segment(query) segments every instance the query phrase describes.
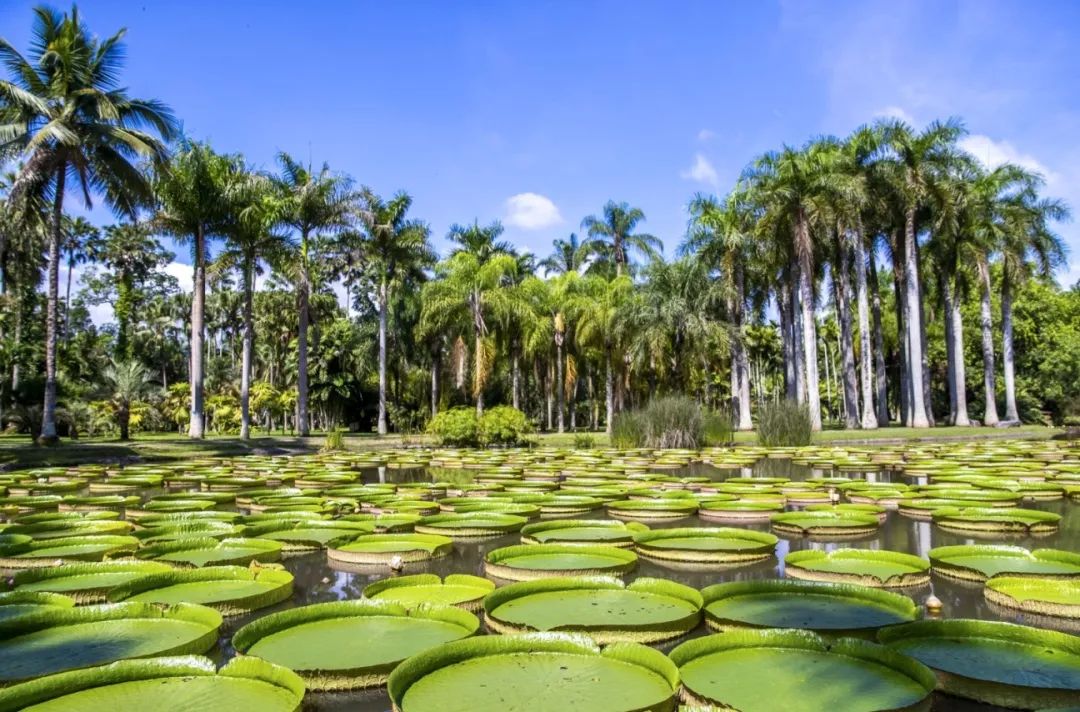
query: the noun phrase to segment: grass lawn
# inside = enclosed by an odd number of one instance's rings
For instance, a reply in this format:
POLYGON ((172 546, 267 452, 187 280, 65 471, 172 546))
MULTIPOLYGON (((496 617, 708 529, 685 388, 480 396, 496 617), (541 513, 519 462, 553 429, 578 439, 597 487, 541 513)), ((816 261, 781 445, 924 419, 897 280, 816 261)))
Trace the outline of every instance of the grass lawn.
MULTIPOLYGON (((254 454, 297 454, 315 452, 322 446, 323 436, 318 434, 306 439, 285 435, 258 436, 246 441, 229 435, 211 436, 199 442, 171 433, 141 434, 127 443, 111 439, 89 438, 76 441, 66 440, 51 449, 30 444, 27 437, 7 434, 0 435, 0 467, 17 468, 74 465, 84 463, 139 459, 148 462, 173 462, 201 457, 221 457, 254 454)), ((817 436, 815 443, 892 444, 903 442, 923 442, 993 438, 1034 439, 1046 438, 1062 431, 1037 425, 1029 425, 1016 428, 1002 429, 974 427, 941 427, 928 430, 896 427, 873 431, 851 430, 826 430, 817 436)), ((427 436, 380 436, 364 433, 354 433, 345 436, 346 447, 351 450, 363 450, 434 444, 427 436)), ((542 447, 574 447, 575 433, 544 433, 538 436, 542 447)), ((736 433, 736 443, 749 445, 757 442, 753 432, 736 433)), ((608 446, 605 432, 589 433, 596 447, 608 446)))

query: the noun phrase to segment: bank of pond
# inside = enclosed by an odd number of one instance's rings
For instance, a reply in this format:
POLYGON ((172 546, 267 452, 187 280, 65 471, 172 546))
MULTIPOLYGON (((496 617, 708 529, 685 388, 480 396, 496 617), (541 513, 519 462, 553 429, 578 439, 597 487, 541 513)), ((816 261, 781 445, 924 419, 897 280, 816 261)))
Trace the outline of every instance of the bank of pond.
POLYGON ((93 464, 0 473, 0 712, 139 709, 218 711, 344 709, 409 712, 706 710, 863 712, 947 708, 959 698, 1004 709, 1080 710, 1080 447, 1063 441, 998 441, 875 448, 718 448, 696 451, 414 449, 192 460, 182 464, 93 464))

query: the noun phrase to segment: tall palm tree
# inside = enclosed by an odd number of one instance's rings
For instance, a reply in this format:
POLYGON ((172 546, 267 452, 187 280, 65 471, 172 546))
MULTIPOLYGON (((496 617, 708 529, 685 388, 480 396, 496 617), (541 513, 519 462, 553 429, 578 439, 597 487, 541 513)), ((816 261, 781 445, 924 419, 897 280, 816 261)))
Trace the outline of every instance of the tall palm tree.
POLYGON ((206 267, 209 257, 209 240, 221 235, 225 220, 226 190, 233 177, 243 171, 242 160, 237 156, 217 154, 206 144, 183 140, 167 169, 158 171, 154 186, 159 205, 154 220, 155 226, 181 243, 190 245, 193 271, 189 348, 190 419, 188 433, 190 438, 201 439, 205 434, 205 346, 206 267))
POLYGON ((520 286, 520 292, 528 307, 527 350, 534 352, 549 351, 554 346, 555 356, 555 376, 553 380, 556 408, 555 426, 560 433, 565 432, 565 396, 566 392, 564 372, 566 364, 566 338, 570 319, 566 312, 570 295, 579 287, 580 279, 576 272, 570 271, 548 280, 532 276, 525 279, 520 286))
POLYGON ((74 267, 85 262, 88 258, 91 245, 99 238, 101 232, 83 217, 72 218, 65 216, 64 237, 61 251, 66 254, 66 266, 67 272, 65 296, 65 315, 63 332, 65 342, 69 340, 70 334, 71 287, 74 267))
POLYGON ((430 230, 424 222, 406 218, 413 200, 406 192, 399 192, 387 201, 366 187, 361 191, 361 209, 359 215, 364 237, 359 246, 358 261, 374 288, 379 315, 379 354, 378 375, 379 379, 378 432, 381 436, 388 432, 387 417, 387 336, 388 308, 392 291, 409 282, 416 284, 423 280, 425 270, 432 266, 437 258, 429 242, 430 230))
POLYGON ((106 385, 106 396, 117 420, 120 441, 128 441, 130 433, 130 421, 132 408, 150 389, 150 373, 141 363, 133 359, 113 361, 103 374, 103 380, 106 385))
POLYGON ((891 151, 894 165, 894 180, 901 203, 903 214, 902 246, 903 264, 903 313, 906 332, 907 371, 910 379, 911 423, 912 427, 930 427, 927 395, 930 386, 924 380, 926 356, 919 269, 918 213, 927 203, 932 183, 961 157, 955 143, 966 133, 963 127, 956 119, 943 122, 933 122, 920 133, 901 121, 886 121, 881 126, 885 140, 891 151))
POLYGON ((52 215, 49 235, 45 359, 45 390, 40 440, 51 443, 57 440, 55 416, 57 395, 58 281, 63 231, 64 198, 70 188, 76 188, 89 208, 92 194, 99 193, 114 211, 130 216, 153 199, 149 181, 137 164, 144 159, 161 166, 167 160, 166 144, 176 133, 177 124, 169 108, 157 101, 130 98, 118 82, 124 62, 123 29, 102 41, 93 36, 76 9, 62 14, 44 6, 36 8, 29 60, 5 40, 0 39, 0 59, 7 67, 11 79, 0 81, 0 156, 19 151, 26 160, 13 191, 52 196, 52 215))
POLYGON ((241 423, 240 438, 250 439, 250 396, 256 333, 253 306, 256 275, 262 272, 260 266, 263 261, 276 263, 282 260, 288 248, 287 237, 275 231, 281 210, 281 200, 271 181, 265 176, 252 172, 244 172, 235 174, 226 189, 227 216, 223 230, 226 244, 215 260, 215 267, 222 269, 239 269, 241 283, 243 328, 240 389, 241 423))
POLYGON ((278 158, 281 174, 276 183, 283 194, 282 223, 296 232, 299 236, 294 267, 299 325, 298 334, 297 395, 297 430, 299 435, 305 437, 310 434, 308 379, 308 339, 313 248, 313 241, 319 237, 328 237, 348 229, 352 224, 355 212, 355 196, 348 178, 331 172, 329 167, 325 162, 317 172, 297 161, 286 153, 279 153, 278 158))
POLYGON ((587 232, 589 249, 601 257, 609 254, 615 265, 616 276, 621 276, 628 268, 630 263, 629 250, 636 250, 651 258, 660 253, 664 247, 660 239, 650 234, 634 232, 638 224, 645 221, 645 215, 640 208, 632 207, 626 202, 610 201, 604 205, 602 216, 590 215, 581 222, 581 228, 587 232))
POLYGON ((589 255, 588 244, 580 241, 576 233, 571 233, 567 239, 558 238, 553 241, 553 250, 552 254, 538 263, 539 267, 549 274, 553 275, 566 274, 572 272, 579 273, 586 263, 589 255))
POLYGON ((615 384, 614 359, 623 335, 619 324, 622 310, 633 294, 633 281, 627 276, 619 276, 611 281, 599 276, 586 276, 568 300, 567 311, 575 322, 577 340, 582 346, 596 345, 603 354, 605 373, 605 430, 610 436, 612 429, 612 420, 615 413, 615 384))

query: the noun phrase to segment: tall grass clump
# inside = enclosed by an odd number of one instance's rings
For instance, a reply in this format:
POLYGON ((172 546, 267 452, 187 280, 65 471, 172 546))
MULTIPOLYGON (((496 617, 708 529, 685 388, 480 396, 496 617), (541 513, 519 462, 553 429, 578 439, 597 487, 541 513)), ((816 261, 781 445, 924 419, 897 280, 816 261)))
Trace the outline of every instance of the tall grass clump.
POLYGON ((622 411, 613 416, 610 441, 613 447, 621 449, 644 447, 645 439, 644 419, 641 411, 622 411))
POLYGON ((724 444, 731 441, 733 427, 730 415, 721 411, 714 412, 706 411, 693 399, 685 396, 667 396, 652 400, 642 409, 634 411, 625 411, 616 415, 612 422, 612 445, 619 448, 694 449, 708 445, 724 444))
POLYGON ((704 420, 703 427, 703 440, 702 445, 709 447, 721 446, 733 443, 735 428, 732 413, 726 409, 706 411, 703 415, 704 420))
POLYGON ((757 428, 759 443, 764 446, 774 447, 787 446, 803 446, 811 444, 813 432, 810 411, 806 404, 799 404, 793 401, 783 400, 764 406, 759 413, 757 428))
POLYGON ((344 431, 338 428, 335 428, 327 433, 323 444, 321 448, 321 452, 336 452, 345 450, 344 437, 344 431))

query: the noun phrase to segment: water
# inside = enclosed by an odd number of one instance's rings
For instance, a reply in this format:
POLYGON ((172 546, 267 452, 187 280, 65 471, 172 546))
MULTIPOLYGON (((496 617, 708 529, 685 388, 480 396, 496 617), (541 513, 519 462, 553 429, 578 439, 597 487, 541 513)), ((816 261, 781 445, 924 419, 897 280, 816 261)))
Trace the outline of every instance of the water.
MULTIPOLYGON (((1036 538, 975 539, 948 533, 928 522, 917 521, 890 511, 886 522, 872 537, 835 543, 814 542, 804 539, 780 538, 776 559, 748 566, 711 571, 683 570, 641 559, 638 569, 626 577, 627 582, 642 576, 666 578, 699 589, 716 583, 783 577, 783 555, 796 550, 850 547, 898 551, 925 557, 931 548, 945 545, 1006 543, 1032 548, 1076 549, 1080 539, 1080 508, 1066 500, 1026 503, 1022 506, 1058 513, 1063 516, 1058 534, 1036 538)), ((294 599, 273 609, 263 609, 247 616, 228 619, 222 632, 221 653, 222 660, 233 655, 229 642, 232 632, 250 620, 276 610, 312 603, 361 597, 365 585, 390 575, 389 569, 354 571, 330 565, 323 551, 287 559, 284 566, 295 575, 294 599)), ((1009 621, 1073 632, 1066 623, 1049 621, 991 607, 984 599, 981 584, 967 584, 935 575, 930 585, 902 591, 922 603, 931 592, 944 602, 943 617, 1009 621)), ((879 482, 900 481, 910 484, 926 484, 926 478, 901 478, 890 471, 869 471, 865 473, 840 473, 804 468, 785 460, 762 460, 751 469, 723 470, 699 463, 680 470, 663 470, 663 475, 703 475, 719 481, 736 476, 782 476, 797 480, 828 476, 862 477, 879 482)), ((488 550, 520 543, 518 533, 476 542, 456 542, 453 555, 408 567, 405 573, 432 573, 442 576, 452 573, 468 573, 483 576, 483 557, 488 550)), ((388 712, 392 708, 385 688, 351 693, 308 693, 304 710, 327 712, 388 712)), ((425 469, 398 470, 381 468, 364 471, 364 482, 411 482, 432 480, 425 469)), ((938 695, 933 709, 954 712, 989 712, 997 708, 938 695)), ((653 527, 725 526, 691 517, 649 525, 653 527)), ((769 531, 768 523, 738 525, 749 530, 769 531)), ((607 519, 601 512, 572 518, 607 519)), ((691 636, 708 634, 703 623, 691 636)), ((667 650, 682 640, 660 647, 667 650)))

